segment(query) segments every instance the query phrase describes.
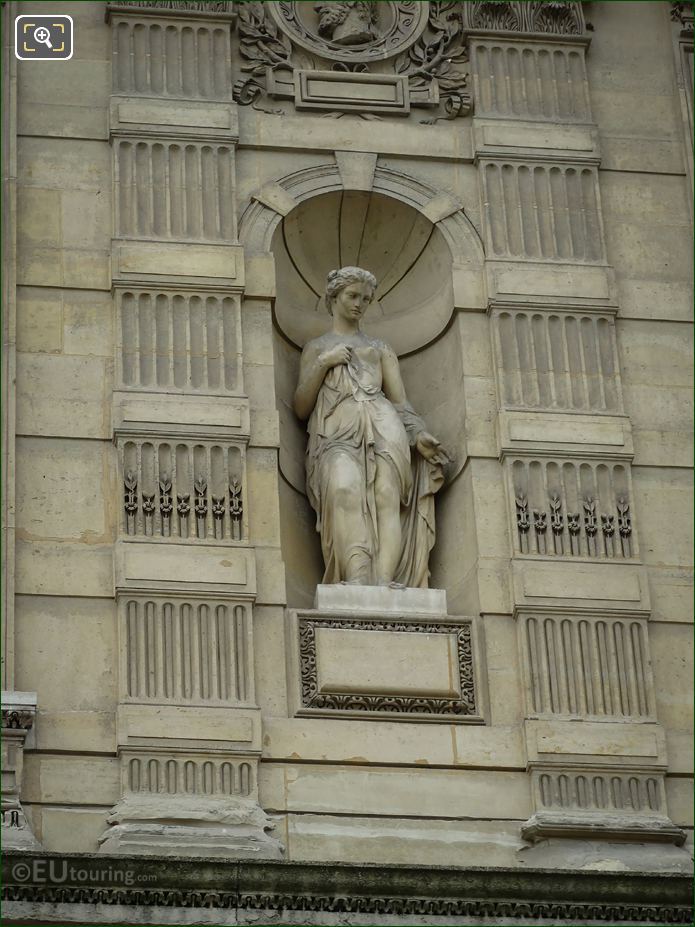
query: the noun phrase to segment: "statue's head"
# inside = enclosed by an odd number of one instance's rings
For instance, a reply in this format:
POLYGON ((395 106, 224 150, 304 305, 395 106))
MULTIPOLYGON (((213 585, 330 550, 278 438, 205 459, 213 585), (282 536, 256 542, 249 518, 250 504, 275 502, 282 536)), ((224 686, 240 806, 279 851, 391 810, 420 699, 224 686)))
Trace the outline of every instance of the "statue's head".
POLYGON ((332 316, 333 312, 333 302, 340 292, 346 287, 354 283, 365 284, 371 287, 372 291, 376 291, 377 281, 374 275, 370 272, 362 268, 353 266, 348 266, 339 269, 331 270, 327 276, 326 287, 325 300, 328 311, 332 316))
POLYGON ((314 4, 314 10, 319 14, 319 23, 318 27, 319 35, 340 44, 357 44, 373 40, 377 35, 374 25, 377 20, 377 4, 371 0, 332 0, 332 2, 322 2, 314 4))

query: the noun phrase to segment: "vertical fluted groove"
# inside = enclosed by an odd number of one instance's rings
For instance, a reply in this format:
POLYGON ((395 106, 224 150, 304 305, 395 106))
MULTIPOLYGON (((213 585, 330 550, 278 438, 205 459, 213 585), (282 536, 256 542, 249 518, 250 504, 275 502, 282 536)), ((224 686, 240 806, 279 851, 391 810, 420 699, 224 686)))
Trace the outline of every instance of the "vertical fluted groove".
POLYGON ((232 149, 225 145, 170 142, 155 142, 120 140, 114 147, 115 156, 114 175, 117 187, 116 220, 117 235, 125 237, 150 237, 159 240, 174 239, 224 241, 234 241, 232 149))
POLYGON ((248 700, 248 654, 246 638, 246 611, 243 605, 230 606, 225 603, 205 602, 168 602, 149 599, 129 599, 123 607, 124 635, 126 650, 126 696, 136 700, 169 700, 180 703, 190 701, 243 703, 248 700))
POLYGON ((505 310, 495 315, 496 344, 504 404, 512 407, 574 409, 578 410, 620 412, 622 408, 614 360, 615 330, 612 319, 567 312, 560 315, 535 311, 531 316, 524 310, 505 310))
POLYGON ((474 41, 472 61, 477 83, 477 112, 483 114, 549 119, 562 122, 586 122, 591 120, 584 56, 584 50, 568 47, 547 48, 533 44, 522 48, 518 43, 503 43, 478 39, 474 41))
POLYGON ((663 788, 663 778, 646 773, 584 772, 567 771, 540 771, 535 774, 537 799, 541 808, 571 809, 576 808, 604 811, 621 811, 637 813, 660 812, 663 806, 662 794, 663 788))
POLYGON ((202 760, 178 756, 145 756, 133 757, 128 761, 126 778, 129 791, 173 794, 182 793, 228 796, 237 795, 249 796, 254 788, 253 766, 247 761, 210 759, 202 760))
POLYGON ((163 387, 203 393, 236 392, 240 389, 240 366, 238 362, 238 299, 208 295, 204 298, 194 294, 147 291, 119 291, 117 298, 119 345, 119 373, 122 386, 134 388, 153 388, 163 387))
POLYGON ((535 259, 594 263, 601 260, 603 253, 596 192, 596 173, 587 167, 579 172, 576 168, 556 165, 526 165, 514 163, 491 162, 484 165, 484 173, 490 245, 494 255, 535 259), (529 183, 532 169, 534 184, 529 183))
POLYGON ((634 619, 563 618, 550 616, 540 619, 530 616, 523 619, 520 637, 528 674, 526 682, 530 709, 534 715, 568 715, 582 717, 648 718, 654 716, 647 680, 646 632, 642 622, 634 619))

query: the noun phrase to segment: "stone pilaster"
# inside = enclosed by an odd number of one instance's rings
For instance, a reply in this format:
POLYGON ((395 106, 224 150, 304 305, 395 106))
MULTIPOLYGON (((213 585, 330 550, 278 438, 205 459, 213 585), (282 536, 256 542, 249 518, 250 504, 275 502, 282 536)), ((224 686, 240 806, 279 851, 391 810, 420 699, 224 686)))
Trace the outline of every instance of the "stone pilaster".
POLYGON ((468 36, 475 92, 474 141, 484 208, 487 282, 498 400, 497 439, 506 488, 509 533, 512 550, 512 614, 517 626, 524 700, 526 749, 535 812, 521 829, 527 841, 556 838, 684 842, 684 833, 667 816, 664 782, 667 763, 664 733, 656 717, 648 638, 650 610, 649 583, 640 555, 632 489, 633 430, 623 405, 615 327, 618 301, 604 241, 599 172, 601 153, 591 110, 585 61, 590 42, 580 3, 553 4, 481 3, 468 5, 468 36))
POLYGON ((175 10, 145 5, 108 8, 112 31, 113 93, 111 99, 115 229, 112 269, 117 336, 113 424, 122 500, 115 554, 115 589, 119 614, 119 691, 117 743, 121 767, 121 795, 99 844, 101 852, 280 858, 283 848, 270 834, 273 826, 258 804, 258 766, 261 749, 261 723, 254 690, 253 623, 257 591, 255 554, 249 529, 248 498, 249 401, 245 391, 240 307, 244 280, 243 253, 238 244, 235 194, 236 104, 231 101, 230 34, 234 17, 229 10, 175 10))

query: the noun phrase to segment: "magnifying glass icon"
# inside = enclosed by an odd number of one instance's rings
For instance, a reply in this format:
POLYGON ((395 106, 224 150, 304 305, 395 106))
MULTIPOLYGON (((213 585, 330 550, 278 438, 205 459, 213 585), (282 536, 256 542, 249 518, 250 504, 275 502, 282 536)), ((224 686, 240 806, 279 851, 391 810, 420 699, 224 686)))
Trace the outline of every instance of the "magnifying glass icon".
POLYGON ((53 47, 50 40, 50 31, 46 27, 40 26, 34 30, 34 40, 38 43, 45 44, 50 49, 54 48, 53 47))

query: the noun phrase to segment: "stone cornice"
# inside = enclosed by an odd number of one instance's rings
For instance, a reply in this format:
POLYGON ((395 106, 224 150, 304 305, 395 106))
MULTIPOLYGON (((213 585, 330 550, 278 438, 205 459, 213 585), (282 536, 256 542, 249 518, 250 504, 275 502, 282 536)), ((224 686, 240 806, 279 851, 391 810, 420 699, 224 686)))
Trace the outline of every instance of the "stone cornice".
POLYGON ((387 916, 415 915, 448 918, 476 917, 552 919, 552 923, 590 921, 692 924, 690 878, 684 875, 656 873, 577 871, 538 869, 464 868, 284 862, 246 862, 96 855, 13 852, 4 854, 3 900, 14 903, 95 904, 193 908, 312 912, 306 922, 312 922, 314 912, 387 916), (119 874, 131 873, 131 885, 126 885, 119 874))

